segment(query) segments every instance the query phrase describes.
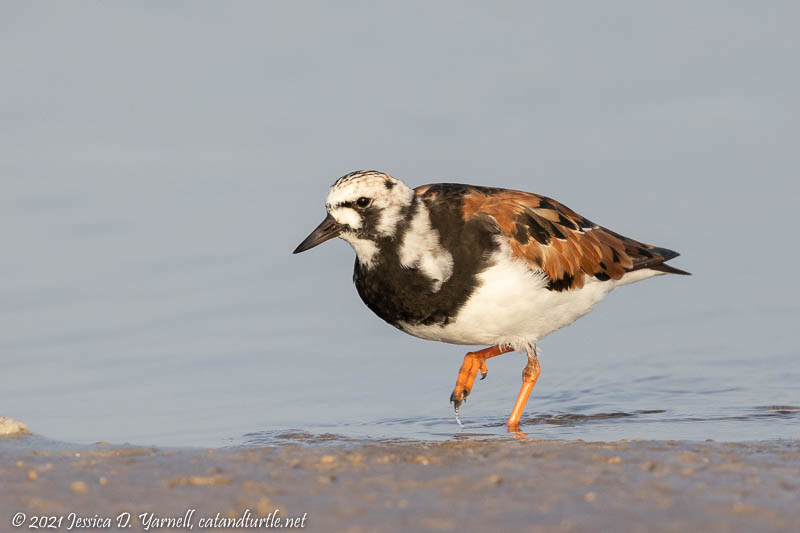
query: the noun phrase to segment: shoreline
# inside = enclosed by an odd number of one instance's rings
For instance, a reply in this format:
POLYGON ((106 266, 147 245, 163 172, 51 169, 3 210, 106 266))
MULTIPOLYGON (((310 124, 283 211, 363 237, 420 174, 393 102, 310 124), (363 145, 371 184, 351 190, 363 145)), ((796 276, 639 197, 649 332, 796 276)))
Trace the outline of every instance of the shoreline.
POLYGON ((194 530, 220 531, 254 530, 244 518, 261 519, 258 529, 286 527, 289 518, 311 531, 484 531, 498 528, 504 531, 793 531, 800 518, 800 440, 739 442, 634 441, 596 442, 496 438, 426 443, 332 442, 326 438, 323 445, 308 444, 305 438, 279 445, 203 449, 144 447, 103 443, 87 446, 57 443, 31 433, 0 438, 0 470, 5 490, 0 505, 0 522, 9 523, 21 512, 27 518, 43 516, 59 518, 64 532, 70 515, 96 529, 110 531, 153 531, 159 520, 173 520, 164 530, 192 525, 194 530), (118 527, 118 516, 127 516, 129 527, 118 527), (191 510, 193 515, 179 526, 176 521, 191 510))

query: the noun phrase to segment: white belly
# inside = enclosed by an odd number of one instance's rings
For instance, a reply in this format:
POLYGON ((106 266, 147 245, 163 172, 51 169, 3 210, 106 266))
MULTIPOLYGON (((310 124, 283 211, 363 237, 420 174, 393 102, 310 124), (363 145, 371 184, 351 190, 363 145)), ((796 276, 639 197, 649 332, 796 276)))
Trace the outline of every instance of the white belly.
POLYGON ((456 344, 475 345, 510 345, 516 350, 525 350, 550 333, 570 324, 587 313, 615 287, 661 274, 655 271, 645 270, 632 272, 618 281, 601 281, 594 278, 588 279, 582 289, 563 291, 551 291, 546 288, 547 279, 543 272, 532 270, 529 264, 501 251, 493 265, 478 276, 480 284, 453 320, 446 326, 399 324, 404 331, 420 338, 456 344))

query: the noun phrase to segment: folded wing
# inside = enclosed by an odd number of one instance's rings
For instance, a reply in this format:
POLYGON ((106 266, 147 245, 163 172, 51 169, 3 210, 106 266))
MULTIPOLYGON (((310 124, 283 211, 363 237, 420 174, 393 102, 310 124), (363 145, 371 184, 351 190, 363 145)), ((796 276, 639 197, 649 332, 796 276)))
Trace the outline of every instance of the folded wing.
POLYGON ((646 268, 669 273, 690 274, 663 263, 678 256, 677 252, 643 243, 623 236, 591 222, 557 201, 536 194, 510 190, 471 187, 463 197, 463 215, 465 220, 476 218, 481 219, 506 239, 513 255, 528 262, 532 268, 543 271, 549 279, 548 288, 558 291, 581 288, 592 277, 600 280, 621 279, 626 273, 646 268))

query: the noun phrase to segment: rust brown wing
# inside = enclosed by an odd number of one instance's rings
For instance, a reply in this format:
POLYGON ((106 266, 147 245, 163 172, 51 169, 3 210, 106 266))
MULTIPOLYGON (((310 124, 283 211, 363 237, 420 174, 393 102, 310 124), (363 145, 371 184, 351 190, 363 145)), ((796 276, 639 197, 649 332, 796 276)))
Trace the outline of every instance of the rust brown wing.
POLYGON ((582 288, 589 277, 619 280, 625 273, 646 268, 677 274, 690 274, 663 263, 679 255, 674 251, 639 242, 597 225, 556 201, 536 194, 512 190, 471 187, 464 193, 462 208, 465 221, 478 217, 485 218, 505 236, 514 255, 528 262, 532 267, 543 271, 549 279, 548 288, 557 291, 582 288))

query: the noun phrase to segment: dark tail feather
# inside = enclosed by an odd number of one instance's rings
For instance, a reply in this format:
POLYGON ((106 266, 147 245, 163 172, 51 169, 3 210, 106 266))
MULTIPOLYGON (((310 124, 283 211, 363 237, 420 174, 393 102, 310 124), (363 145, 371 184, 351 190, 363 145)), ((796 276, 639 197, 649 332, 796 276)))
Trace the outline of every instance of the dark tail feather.
POLYGON ((644 247, 631 251, 634 253, 639 252, 639 256, 634 259, 633 267, 627 271, 647 269, 668 273, 684 275, 691 275, 690 273, 665 264, 665 262, 679 256, 678 252, 664 248, 643 245, 644 247))
POLYGON ((663 263, 661 264, 649 267, 652 270, 660 271, 662 272, 683 275, 691 275, 691 273, 671 266, 663 263))
POLYGON ((691 273, 665 264, 665 262, 679 256, 679 253, 665 248, 653 247, 650 251, 656 253, 664 258, 661 263, 647 267, 653 270, 668 273, 683 275, 691 275, 691 273))

